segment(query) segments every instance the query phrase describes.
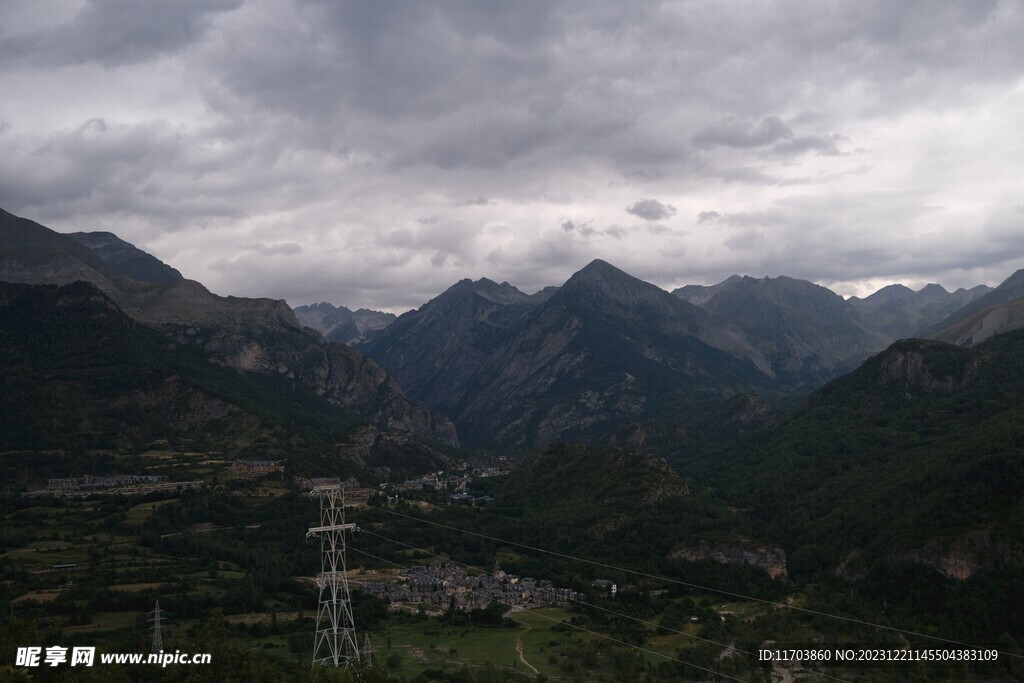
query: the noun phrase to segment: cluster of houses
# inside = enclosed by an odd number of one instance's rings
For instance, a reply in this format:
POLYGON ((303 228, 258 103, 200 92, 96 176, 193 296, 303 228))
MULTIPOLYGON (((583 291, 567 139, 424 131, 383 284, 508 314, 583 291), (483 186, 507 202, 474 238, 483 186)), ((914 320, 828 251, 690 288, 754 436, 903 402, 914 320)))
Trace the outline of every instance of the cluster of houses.
POLYGON ((399 489, 405 491, 435 491, 464 492, 472 480, 471 476, 467 474, 446 474, 442 471, 405 481, 398 485, 399 489))
POLYGON ((264 477, 274 472, 279 472, 283 473, 285 468, 283 461, 260 460, 245 459, 233 461, 230 468, 231 472, 244 477, 251 478, 264 477))
POLYGON ((405 491, 443 491, 452 494, 465 493, 470 483, 476 478, 484 478, 509 474, 509 470, 504 467, 477 467, 467 473, 463 472, 449 473, 440 471, 405 481, 398 485, 399 489, 405 491))
POLYGON ((162 475, 119 474, 115 475, 50 478, 46 488, 22 493, 26 497, 48 496, 67 497, 84 497, 92 495, 143 495, 157 491, 173 491, 198 488, 202 486, 203 481, 168 481, 168 477, 162 475))
POLYGON ((469 575, 461 566, 451 563, 435 562, 425 566, 416 565, 403 568, 394 581, 371 581, 360 585, 363 590, 388 601, 393 605, 416 604, 435 605, 445 609, 453 605, 457 609, 466 611, 485 608, 493 602, 522 607, 532 607, 562 605, 578 597, 577 593, 571 589, 555 587, 550 581, 509 575, 499 570, 492 574, 469 575))
POLYGON ((343 481, 336 477, 316 477, 314 478, 305 478, 298 480, 299 488, 304 491, 309 491, 315 488, 326 487, 338 487, 343 490, 346 501, 351 502, 366 502, 372 494, 377 492, 373 489, 364 489, 354 477, 343 481))

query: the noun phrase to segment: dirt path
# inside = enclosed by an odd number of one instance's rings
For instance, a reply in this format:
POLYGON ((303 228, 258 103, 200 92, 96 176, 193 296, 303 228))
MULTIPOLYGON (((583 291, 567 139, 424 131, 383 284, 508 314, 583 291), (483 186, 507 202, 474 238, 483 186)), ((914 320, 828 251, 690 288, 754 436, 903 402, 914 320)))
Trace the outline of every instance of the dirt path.
POLYGON ((531 630, 531 626, 526 625, 526 629, 521 633, 517 635, 516 646, 516 650, 520 661, 534 673, 539 674, 539 670, 537 669, 526 660, 524 656, 524 651, 522 639, 522 636, 531 630))

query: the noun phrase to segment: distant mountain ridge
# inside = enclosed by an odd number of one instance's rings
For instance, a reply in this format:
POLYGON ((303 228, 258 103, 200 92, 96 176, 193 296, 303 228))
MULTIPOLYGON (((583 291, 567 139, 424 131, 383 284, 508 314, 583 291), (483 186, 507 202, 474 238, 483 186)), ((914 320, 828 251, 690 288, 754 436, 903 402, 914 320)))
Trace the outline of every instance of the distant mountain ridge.
POLYGON ((329 341, 336 341, 349 345, 360 343, 369 339, 396 320, 397 316, 391 313, 365 309, 351 310, 343 306, 335 306, 325 301, 316 304, 300 306, 293 309, 300 323, 304 326, 317 330, 329 341))
POLYGON ((850 297, 849 302, 870 325, 893 340, 918 336, 927 336, 926 329, 940 321, 955 311, 992 291, 990 287, 980 285, 970 289, 959 289, 951 293, 940 285, 931 283, 916 292, 903 285, 897 284, 886 286, 866 298, 850 297))
POLYGON ((894 336, 987 293, 986 286, 950 293, 936 284, 915 292, 901 285, 888 287, 863 300, 847 300, 819 285, 789 277, 757 278, 735 275, 716 285, 681 287, 670 294, 598 259, 558 286, 530 296, 505 282, 462 280, 417 310, 408 312, 359 347, 389 370, 414 399, 453 418, 473 445, 517 449, 567 438, 629 438, 616 430, 633 423, 639 428, 626 434, 667 434, 664 419, 674 413, 686 424, 695 424, 685 411, 747 391, 777 396, 806 392, 853 368, 894 341, 894 336))
POLYGON ((1015 272, 997 287, 972 300, 922 331, 921 336, 937 339, 963 346, 978 344, 999 332, 1018 328, 1022 326, 1022 318, 1021 311, 1024 306, 1024 268, 1015 272))
POLYGON ((673 292, 676 296, 699 303, 703 309, 735 321, 758 345, 767 358, 771 359, 773 372, 786 383, 797 386, 815 386, 854 366, 872 353, 882 349, 891 340, 875 330, 840 296, 821 286, 802 280, 785 277, 755 279, 751 277, 735 275, 712 287, 683 287, 673 292))

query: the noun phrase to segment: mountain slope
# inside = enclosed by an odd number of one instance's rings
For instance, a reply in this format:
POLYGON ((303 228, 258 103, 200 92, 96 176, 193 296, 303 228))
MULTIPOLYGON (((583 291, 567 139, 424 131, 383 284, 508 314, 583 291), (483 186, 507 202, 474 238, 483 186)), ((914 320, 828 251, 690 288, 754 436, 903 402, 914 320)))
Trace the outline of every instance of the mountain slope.
POLYGON ((484 362, 539 303, 506 283, 498 284, 485 278, 478 281, 462 280, 417 310, 404 314, 372 340, 360 346, 360 350, 376 360, 394 376, 413 399, 447 415, 455 415, 460 405, 467 400, 467 394, 484 362))
POLYGON ((716 491, 727 503, 748 508, 752 517, 765 521, 764 533, 785 546, 797 572, 839 571, 847 575, 860 575, 879 562, 898 560, 924 563, 951 577, 964 578, 975 573, 1024 566, 1024 372, 1024 332, 1016 331, 997 336, 970 350, 933 341, 913 340, 901 341, 810 396, 804 410, 712 457, 680 464, 687 475, 716 491))
POLYGON ((68 236, 88 248, 123 275, 135 281, 154 284, 165 284, 184 279, 181 273, 151 255, 122 240, 112 233, 106 232, 77 232, 68 234, 68 236))
POLYGON ((405 315, 362 349, 392 372, 413 398, 452 417, 469 443, 502 448, 521 448, 567 438, 596 438, 626 422, 672 413, 697 400, 722 399, 742 390, 771 390, 775 384, 754 362, 767 366, 739 328, 601 261, 594 261, 547 298, 530 297, 503 283, 462 281, 419 310, 405 315))
POLYGON ((719 285, 703 289, 698 297, 692 289, 676 290, 677 295, 699 300, 703 309, 733 321, 750 337, 761 352, 770 361, 773 372, 788 385, 814 387, 859 363, 870 354, 882 349, 890 340, 869 327, 848 302, 826 288, 806 281, 785 277, 756 279, 749 277, 733 276, 719 285))
POLYGON ((101 250, 96 252, 75 239, 0 210, 0 281, 64 285, 80 280, 92 283, 112 299, 125 314, 172 337, 176 343, 197 346, 213 360, 245 372, 296 380, 330 402, 352 408, 372 423, 393 431, 446 444, 458 443, 453 424, 409 402, 393 379, 372 361, 342 344, 325 344, 304 331, 285 301, 217 296, 195 281, 177 278, 165 283, 139 282, 125 275, 124 264, 144 262, 148 272, 161 269, 134 253, 120 240, 85 238, 85 242, 101 250))
POLYGON ((150 440, 186 437, 205 448, 275 460, 285 458, 301 472, 336 472, 340 461, 350 471, 374 470, 374 476, 401 476, 449 465, 447 458, 435 449, 367 427, 356 396, 348 408, 326 399, 291 378, 242 372, 211 361, 198 346, 174 344, 167 336, 124 315, 114 303, 91 284, 80 282, 58 286, 0 283, 0 353, 6 360, 0 368, 0 387, 5 400, 0 403, 0 450, 57 450, 79 454, 92 449, 140 452, 150 440))
POLYGON ((15 216, 0 208, 0 281, 34 284, 68 284, 79 280, 91 282, 110 296, 118 295, 121 286, 130 286, 130 281, 92 250, 69 237, 54 232, 32 221, 15 216))
MULTIPOLYGON (((953 312, 943 319, 920 332, 921 337, 954 341, 961 338, 967 343, 977 343, 994 332, 993 328, 1002 326, 997 317, 989 319, 989 325, 978 327, 976 331, 983 332, 981 338, 976 339, 974 334, 969 332, 972 328, 969 320, 973 319, 977 325, 981 325, 982 318, 975 317, 986 311, 993 312, 999 307, 1024 297, 1024 268, 1015 272, 995 289, 975 299, 953 312)), ((1004 322, 1009 322, 1008 316, 1004 322)))
MULTIPOLYGON (((300 419, 308 407, 302 400, 281 401, 262 385, 229 368, 209 363, 197 347, 176 348, 168 338, 124 315, 114 303, 92 285, 81 281, 60 287, 0 283, 0 352, 6 360, 3 367, 4 393, 2 449, 35 448, 66 448, 75 443, 94 448, 124 447, 173 432, 206 427, 221 420, 228 432, 252 429, 255 421, 275 415, 282 421, 300 419)), ((318 409, 305 416, 315 424, 349 428, 359 421, 354 414, 329 404, 312 402, 318 409)))
POLYGON ((994 304, 931 334, 932 338, 959 346, 973 346, 983 342, 996 334, 1024 327, 1024 297, 1004 303, 994 304))

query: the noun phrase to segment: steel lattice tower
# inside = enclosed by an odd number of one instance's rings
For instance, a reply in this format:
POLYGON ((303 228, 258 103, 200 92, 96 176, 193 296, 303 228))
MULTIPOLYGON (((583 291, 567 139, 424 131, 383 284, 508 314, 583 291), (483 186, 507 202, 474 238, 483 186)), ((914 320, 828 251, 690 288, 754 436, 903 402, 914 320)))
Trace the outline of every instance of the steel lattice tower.
POLYGON ((317 614, 317 622, 312 663, 324 666, 346 666, 353 660, 358 660, 359 656, 345 563, 346 532, 355 529, 356 525, 344 523, 344 493, 339 485, 313 487, 309 495, 320 501, 320 525, 309 529, 306 537, 319 536, 321 541, 322 569, 315 579, 320 590, 317 614))
POLYGON ((153 616, 148 621, 152 622, 153 626, 152 633, 152 647, 151 652, 157 654, 162 653, 163 649, 162 641, 161 622, 162 613, 157 600, 156 602, 155 609, 149 613, 153 616))

